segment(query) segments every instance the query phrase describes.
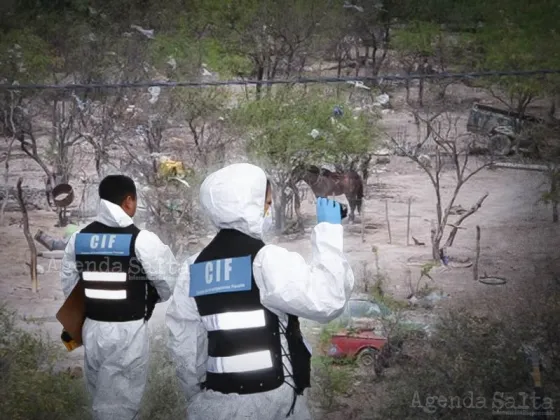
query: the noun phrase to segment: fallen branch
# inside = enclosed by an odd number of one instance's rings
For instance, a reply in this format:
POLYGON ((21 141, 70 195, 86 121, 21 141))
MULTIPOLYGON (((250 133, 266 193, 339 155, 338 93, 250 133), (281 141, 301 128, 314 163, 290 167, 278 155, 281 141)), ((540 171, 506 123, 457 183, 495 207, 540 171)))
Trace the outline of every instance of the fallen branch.
POLYGON ((487 193, 479 199, 475 205, 474 205, 455 222, 452 230, 450 233, 445 246, 447 247, 451 247, 461 224, 464 220, 476 212, 481 206, 486 198, 488 197, 489 193, 487 193))
POLYGON ((31 253, 30 262, 30 269, 32 284, 32 290, 35 294, 38 292, 37 269, 37 250, 32 236, 30 232, 28 214, 23 196, 22 186, 23 178, 24 177, 20 177, 17 182, 17 196, 20 206, 22 214, 23 231, 27 241, 31 253))

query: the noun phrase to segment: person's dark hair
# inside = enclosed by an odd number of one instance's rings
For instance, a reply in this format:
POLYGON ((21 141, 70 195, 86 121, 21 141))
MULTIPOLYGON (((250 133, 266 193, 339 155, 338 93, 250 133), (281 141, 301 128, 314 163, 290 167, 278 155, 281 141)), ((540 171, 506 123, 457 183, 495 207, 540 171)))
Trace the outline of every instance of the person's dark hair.
POLYGON ((136 199, 136 187, 132 179, 123 175, 109 175, 102 180, 99 186, 99 197, 110 202, 120 206, 123 203, 127 196, 131 196, 134 199, 136 199))

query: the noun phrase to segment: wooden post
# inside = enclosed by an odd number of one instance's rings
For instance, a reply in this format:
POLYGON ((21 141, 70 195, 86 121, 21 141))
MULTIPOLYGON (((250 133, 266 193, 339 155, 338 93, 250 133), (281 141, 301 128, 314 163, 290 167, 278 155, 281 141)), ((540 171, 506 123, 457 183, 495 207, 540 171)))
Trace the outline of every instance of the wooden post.
POLYGON ((410 227, 411 209, 411 201, 412 201, 411 197, 409 197, 408 202, 408 206, 407 225, 407 232, 406 245, 409 246, 410 231, 410 227))
POLYGON ((480 226, 476 225, 476 252, 475 261, 473 267, 473 277, 474 281, 478 281, 479 279, 479 274, 478 269, 480 253, 480 237, 481 235, 480 226))
POLYGON ((386 199, 385 204, 386 221, 387 225, 389 238, 389 244, 392 244, 392 239, 390 223, 389 216, 388 203, 388 199, 387 201, 386 199))
POLYGON ((362 243, 365 243, 365 216, 363 206, 360 213, 361 225, 361 237, 362 243))
POLYGON ((20 206, 22 212, 22 216, 23 230, 31 253, 30 262, 30 268, 32 284, 32 289, 33 293, 38 293, 37 268, 37 252, 35 244, 32 236, 30 232, 28 215, 25 203, 23 196, 22 187, 23 177, 20 177, 17 182, 17 195, 20 206))

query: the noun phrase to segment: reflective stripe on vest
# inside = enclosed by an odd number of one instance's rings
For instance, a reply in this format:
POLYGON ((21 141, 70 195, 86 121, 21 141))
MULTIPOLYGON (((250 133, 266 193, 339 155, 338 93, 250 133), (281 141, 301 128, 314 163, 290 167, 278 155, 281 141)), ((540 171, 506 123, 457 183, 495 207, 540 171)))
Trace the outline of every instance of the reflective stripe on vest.
POLYGON ((127 290, 107 290, 91 289, 85 288, 85 296, 92 299, 116 300, 126 300, 127 296, 127 290))
POLYGON ((127 278, 127 273, 123 272, 97 272, 85 271, 82 273, 84 282, 92 281, 93 282, 126 282, 127 278))
POLYGON ((263 351, 254 352, 228 357, 208 357, 207 366, 207 371, 214 373, 235 373, 246 372, 270 368, 273 366, 272 361, 272 356, 270 351, 267 350, 263 351))
POLYGON ((204 325, 207 331, 230 330, 235 330, 239 329, 264 327, 266 324, 264 310, 256 310, 254 311, 231 312, 209 315, 201 317, 204 325))

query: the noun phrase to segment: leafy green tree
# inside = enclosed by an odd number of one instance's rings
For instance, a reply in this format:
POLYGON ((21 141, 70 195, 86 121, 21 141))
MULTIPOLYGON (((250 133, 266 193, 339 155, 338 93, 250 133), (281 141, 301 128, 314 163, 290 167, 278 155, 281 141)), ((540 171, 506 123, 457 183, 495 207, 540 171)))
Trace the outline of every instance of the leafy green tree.
POLYGON ((268 96, 258 101, 244 103, 233 115, 232 121, 246 136, 248 153, 255 162, 259 162, 268 172, 274 187, 274 200, 277 230, 285 229, 285 217, 288 200, 288 190, 292 190, 296 199, 298 190, 293 181, 294 169, 310 164, 340 163, 347 155, 360 155, 367 152, 375 139, 374 123, 371 115, 361 114, 354 115, 348 109, 341 118, 333 118, 333 109, 337 102, 321 92, 312 90, 307 92, 293 88, 277 91, 276 96, 268 96))

